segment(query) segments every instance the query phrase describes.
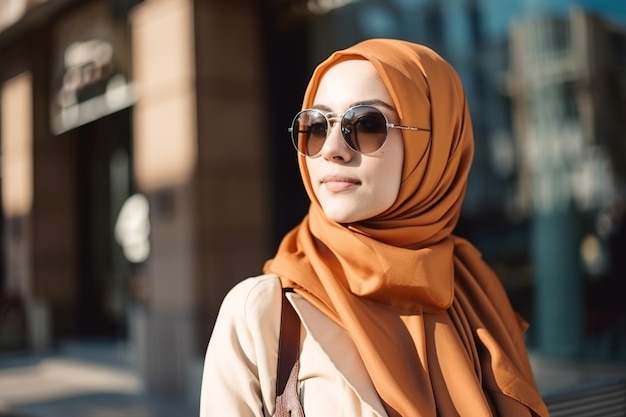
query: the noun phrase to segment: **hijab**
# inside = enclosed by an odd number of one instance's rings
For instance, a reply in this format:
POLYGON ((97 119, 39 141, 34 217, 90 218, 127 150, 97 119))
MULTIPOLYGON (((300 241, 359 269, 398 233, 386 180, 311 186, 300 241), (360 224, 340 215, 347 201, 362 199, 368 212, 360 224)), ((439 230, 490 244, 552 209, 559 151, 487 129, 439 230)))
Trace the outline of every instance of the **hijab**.
POLYGON ((400 40, 371 39, 334 53, 315 69, 304 96, 303 108, 311 108, 320 80, 329 68, 344 60, 363 59, 370 61, 390 94, 401 124, 431 128, 430 139, 427 132, 403 130, 404 157, 400 189, 395 202, 389 209, 368 220, 347 225, 335 223, 326 217, 314 194, 306 165, 306 157, 298 154, 301 177, 312 204, 302 222, 284 237, 274 257, 266 262, 264 271, 278 274, 283 286, 292 288, 345 329, 355 343, 365 366, 389 416, 449 417, 454 416, 484 417, 497 415, 522 416, 549 416, 536 388, 523 337, 527 324, 516 315, 498 278, 482 259, 478 250, 467 241, 452 234, 459 218, 473 154, 472 124, 461 81, 452 67, 438 54, 424 46, 400 40))

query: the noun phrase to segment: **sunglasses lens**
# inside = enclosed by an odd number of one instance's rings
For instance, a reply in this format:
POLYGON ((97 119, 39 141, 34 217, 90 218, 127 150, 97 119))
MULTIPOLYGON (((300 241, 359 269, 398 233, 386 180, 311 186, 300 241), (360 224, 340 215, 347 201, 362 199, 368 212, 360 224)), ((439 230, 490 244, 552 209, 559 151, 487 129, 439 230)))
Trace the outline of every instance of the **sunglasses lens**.
POLYGON ((291 135, 293 144, 300 153, 309 156, 313 156, 319 153, 327 136, 328 128, 328 122, 324 114, 316 110, 305 110, 297 114, 292 124, 291 135))
POLYGON ((341 122, 342 134, 347 144, 353 149, 361 153, 367 154, 375 152, 383 146, 386 140, 387 134, 387 121, 384 115, 378 109, 368 106, 357 106, 348 110, 343 117, 341 122))

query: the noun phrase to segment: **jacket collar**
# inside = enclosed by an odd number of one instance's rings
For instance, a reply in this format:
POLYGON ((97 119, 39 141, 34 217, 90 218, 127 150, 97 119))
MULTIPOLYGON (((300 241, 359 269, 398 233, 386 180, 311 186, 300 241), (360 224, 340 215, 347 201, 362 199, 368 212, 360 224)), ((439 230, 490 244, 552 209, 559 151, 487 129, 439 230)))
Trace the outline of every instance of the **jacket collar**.
MULTIPOLYGON (((326 366, 336 369, 348 386, 352 388, 359 399, 370 407, 375 415, 379 417, 386 417, 387 414, 373 385, 355 345, 347 333, 338 325, 302 297, 294 293, 290 293, 286 295, 298 314, 305 329, 319 349, 319 353, 322 357, 315 361, 315 367, 326 366)), ((301 361, 301 373, 306 371, 307 365, 306 361, 301 361)))

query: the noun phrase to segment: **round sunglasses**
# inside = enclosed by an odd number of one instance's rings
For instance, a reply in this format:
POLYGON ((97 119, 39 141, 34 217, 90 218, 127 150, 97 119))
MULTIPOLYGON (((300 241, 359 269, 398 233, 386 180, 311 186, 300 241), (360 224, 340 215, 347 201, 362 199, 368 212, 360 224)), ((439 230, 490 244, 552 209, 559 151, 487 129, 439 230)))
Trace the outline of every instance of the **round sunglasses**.
MULTIPOLYGON (((398 125, 389 122, 385 114, 375 107, 368 105, 357 105, 347 109, 340 119, 341 134, 346 144, 353 150, 362 154, 370 154, 380 149, 386 143, 388 129, 392 128, 419 131, 431 131, 429 129, 398 125)), ((296 114, 289 130, 294 147, 298 152, 306 156, 312 157, 319 154, 327 137, 333 126, 327 115, 316 109, 305 109, 296 114)))

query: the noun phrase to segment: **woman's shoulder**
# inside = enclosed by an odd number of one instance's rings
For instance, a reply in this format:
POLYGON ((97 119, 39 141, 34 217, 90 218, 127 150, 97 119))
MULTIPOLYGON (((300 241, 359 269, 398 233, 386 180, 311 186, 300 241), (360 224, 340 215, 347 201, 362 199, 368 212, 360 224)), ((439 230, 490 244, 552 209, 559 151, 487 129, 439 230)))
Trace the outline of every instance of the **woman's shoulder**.
POLYGON ((248 278, 236 284, 227 294, 222 303, 220 310, 220 315, 226 314, 238 316, 245 321, 258 323, 261 318, 267 318, 272 315, 279 315, 281 306, 282 288, 279 278, 273 274, 264 274, 257 276, 248 278))

